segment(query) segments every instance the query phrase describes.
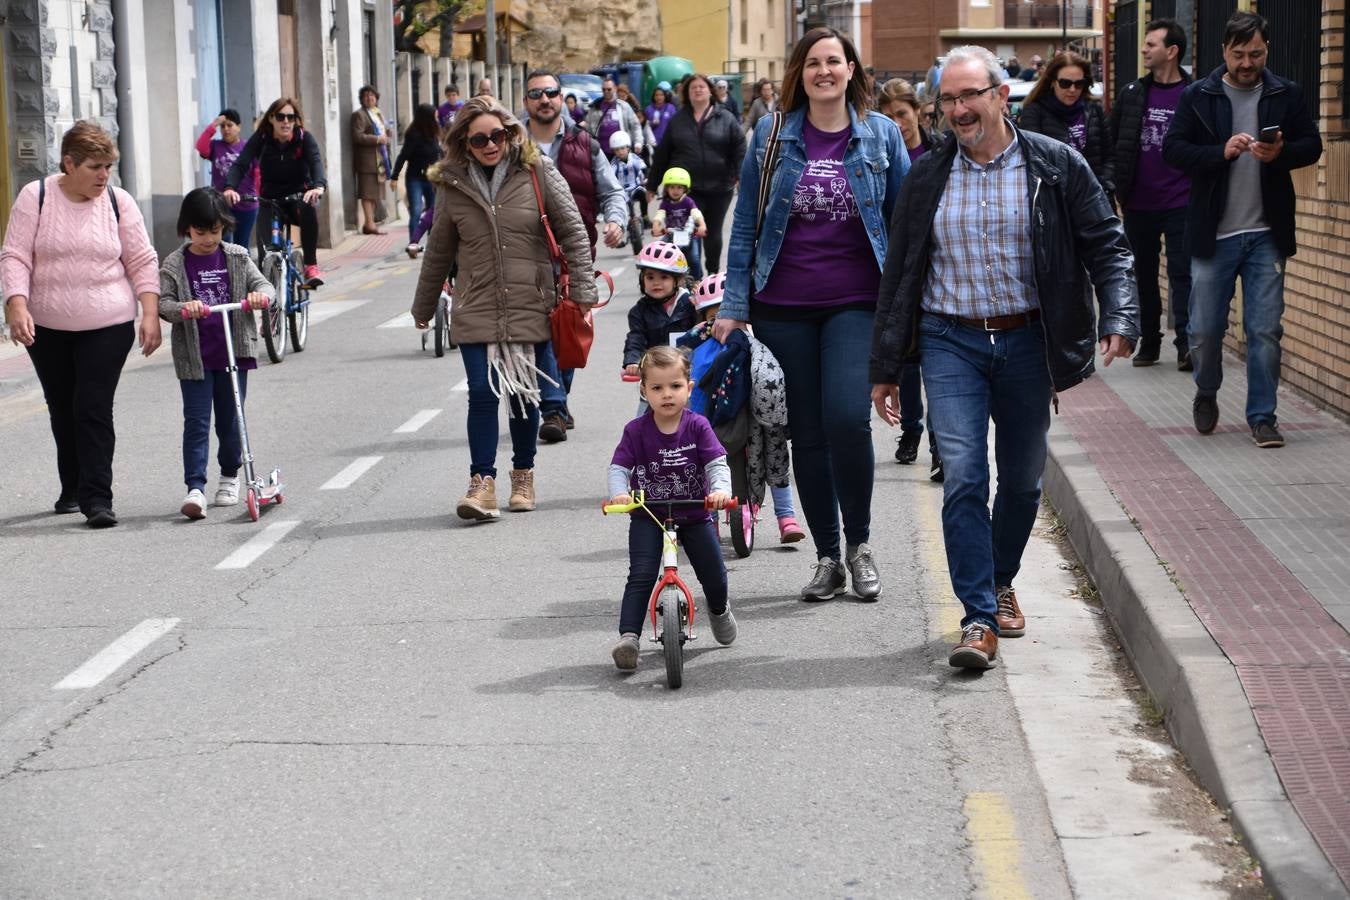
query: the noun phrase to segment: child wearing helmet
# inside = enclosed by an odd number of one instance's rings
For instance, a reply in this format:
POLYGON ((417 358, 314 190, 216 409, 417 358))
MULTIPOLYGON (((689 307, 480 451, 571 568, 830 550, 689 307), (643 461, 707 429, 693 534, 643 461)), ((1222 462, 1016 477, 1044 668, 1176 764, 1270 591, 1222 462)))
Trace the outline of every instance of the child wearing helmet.
POLYGON ((686 255, 689 261, 692 279, 696 282, 702 279, 702 239, 707 233, 706 222, 696 203, 688 193, 692 186, 691 174, 683 167, 671 167, 664 174, 661 185, 662 197, 652 221, 652 235, 664 238, 684 246, 682 238, 677 236, 687 236, 686 255))
POLYGON ((645 352, 653 346, 670 346, 672 336, 681 336, 694 326, 696 319, 694 307, 682 283, 690 270, 684 255, 673 243, 653 242, 642 248, 636 263, 640 285, 641 296, 628 313, 629 330, 624 345, 623 366, 628 375, 639 375, 638 365, 645 352))
POLYGON ((619 131, 610 136, 609 145, 613 155, 611 166, 617 180, 623 190, 629 210, 628 236, 635 256, 641 252, 641 229, 640 224, 645 217, 645 202, 646 198, 645 183, 647 166, 640 157, 632 153, 630 136, 625 131, 619 131))

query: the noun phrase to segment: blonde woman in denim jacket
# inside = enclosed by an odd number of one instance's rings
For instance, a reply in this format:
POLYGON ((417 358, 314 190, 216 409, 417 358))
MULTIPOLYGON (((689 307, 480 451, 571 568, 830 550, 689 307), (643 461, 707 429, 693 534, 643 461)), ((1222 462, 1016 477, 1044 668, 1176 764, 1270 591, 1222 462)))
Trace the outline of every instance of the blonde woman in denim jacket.
POLYGON ((734 329, 752 324, 757 338, 769 347, 784 369, 794 470, 803 510, 819 557, 812 580, 802 589, 803 601, 824 601, 844 593, 847 581, 860 599, 873 602, 881 595, 880 577, 868 543, 874 460, 870 431, 870 391, 867 362, 881 270, 885 260, 890 213, 910 161, 896 123, 870 110, 871 83, 849 38, 831 29, 817 27, 798 42, 785 74, 781 106, 784 116, 762 225, 756 233, 760 178, 774 116, 759 120, 744 162, 730 243, 725 293, 714 332, 721 341, 734 329), (841 561, 840 518, 845 545, 841 561))

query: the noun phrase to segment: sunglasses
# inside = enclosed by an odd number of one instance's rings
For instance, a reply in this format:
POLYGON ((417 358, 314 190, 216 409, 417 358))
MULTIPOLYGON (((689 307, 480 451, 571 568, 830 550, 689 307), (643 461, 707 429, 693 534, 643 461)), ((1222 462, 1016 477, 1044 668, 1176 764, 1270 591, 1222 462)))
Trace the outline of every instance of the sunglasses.
POLYGON ((471 136, 467 139, 468 145, 476 149, 484 149, 490 142, 498 146, 504 145, 507 139, 507 130, 499 128, 488 134, 478 133, 471 136))
POLYGON ((299 116, 294 113, 279 113, 274 113, 272 117, 274 121, 281 122, 291 122, 298 121, 299 116))
POLYGON ((555 87, 553 88, 536 88, 527 90, 526 95, 528 99, 537 101, 543 97, 552 99, 558 97, 561 93, 560 88, 555 87))
POLYGON ((1059 77, 1056 81, 1057 86, 1063 90, 1077 89, 1081 90, 1085 90, 1089 87, 1090 83, 1087 79, 1073 80, 1059 77))

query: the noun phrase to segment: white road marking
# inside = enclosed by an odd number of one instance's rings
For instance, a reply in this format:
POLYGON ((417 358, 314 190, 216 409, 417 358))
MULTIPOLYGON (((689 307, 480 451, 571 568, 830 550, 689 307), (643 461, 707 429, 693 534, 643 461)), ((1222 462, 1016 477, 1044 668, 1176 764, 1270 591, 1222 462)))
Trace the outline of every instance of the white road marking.
POLYGON ((616 283, 616 287, 619 278, 626 270, 626 266, 621 265, 609 270, 609 273, 616 283))
POLYGON ((453 387, 451 391, 462 392, 468 392, 468 379, 465 378, 453 387))
POLYGON ((414 323, 411 312, 405 312, 376 326, 382 329, 387 328, 393 328, 414 327, 414 323))
POLYGON ((341 314, 371 302, 367 300, 331 300, 311 303, 309 310, 309 324, 315 324, 337 316, 341 314))
POLYGON ((273 522, 214 567, 218 570, 244 569, 279 542, 293 529, 300 524, 299 520, 273 522))
POLYGON ((443 411, 440 409, 427 409, 420 411, 403 424, 394 430, 394 433, 415 433, 443 411))
POLYGON ((349 487, 364 474, 381 460, 382 456, 359 457, 322 485, 319 490, 339 490, 349 487))
POLYGON ((146 619, 117 639, 53 686, 53 690, 81 690, 96 686, 160 637, 173 629, 181 620, 177 618, 146 619))

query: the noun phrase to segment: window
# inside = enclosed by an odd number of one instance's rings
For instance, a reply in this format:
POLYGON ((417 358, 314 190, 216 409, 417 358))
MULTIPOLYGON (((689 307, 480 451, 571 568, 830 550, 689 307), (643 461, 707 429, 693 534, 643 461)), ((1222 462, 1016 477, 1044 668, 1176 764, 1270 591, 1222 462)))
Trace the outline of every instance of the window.
POLYGON ((1190 32, 1195 45, 1194 57, 1195 65, 1193 74, 1199 78, 1205 77, 1222 63, 1222 36, 1225 23, 1236 9, 1237 0, 1196 0, 1196 13, 1195 28, 1190 32))
POLYGON ((1256 10, 1267 19, 1270 25, 1270 45, 1268 65, 1271 71, 1302 86, 1308 110, 1316 122, 1320 119, 1321 39, 1321 4, 1281 2, 1277 0, 1264 0, 1256 10))
POLYGON ((1137 9, 1138 0, 1117 3, 1114 13, 1113 35, 1116 49, 1114 90, 1118 92, 1120 88, 1139 78, 1140 44, 1138 32, 1137 9))

